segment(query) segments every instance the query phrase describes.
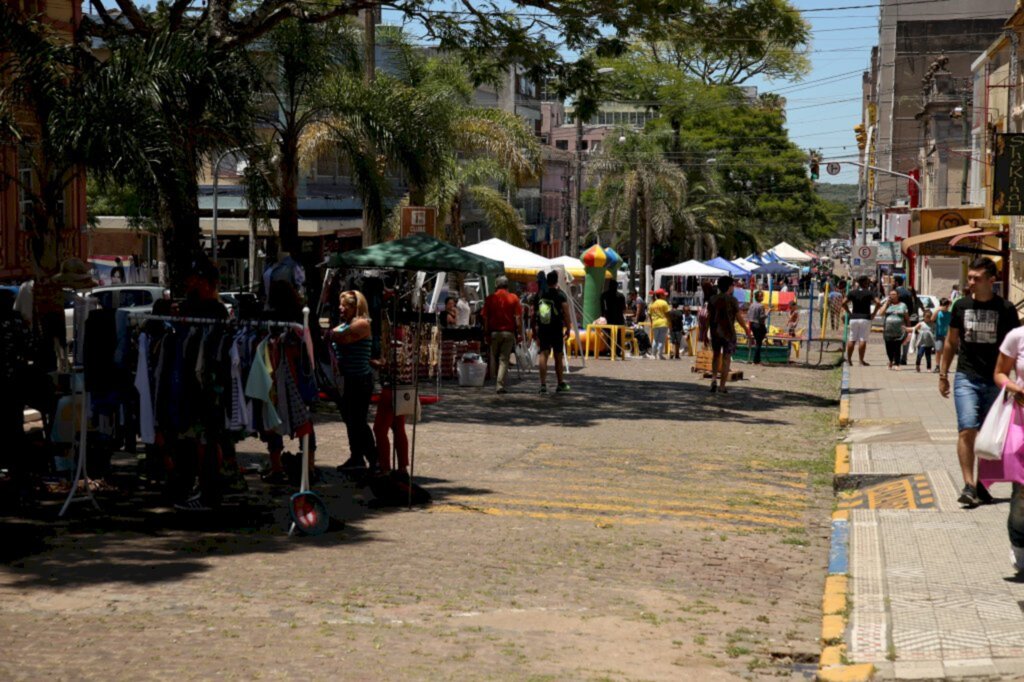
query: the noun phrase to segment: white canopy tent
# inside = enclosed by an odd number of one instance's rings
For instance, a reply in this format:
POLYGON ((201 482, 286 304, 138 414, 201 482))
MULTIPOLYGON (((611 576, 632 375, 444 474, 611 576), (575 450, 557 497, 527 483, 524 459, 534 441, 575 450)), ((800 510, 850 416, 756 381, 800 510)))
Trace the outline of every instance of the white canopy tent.
POLYGON ((750 272, 759 266, 747 260, 740 258, 738 258, 731 261, 734 264, 750 272))
POLYGON ((781 260, 791 263, 808 263, 812 261, 812 257, 803 251, 783 241, 770 250, 781 260))
POLYGON ((718 277, 731 274, 728 271, 721 269, 708 266, 695 259, 664 268, 655 271, 654 276, 655 288, 661 287, 661 280, 666 277, 718 277))
POLYGON ((550 270, 553 264, 551 260, 530 251, 523 249, 497 238, 493 238, 464 248, 466 252, 503 262, 507 273, 514 271, 530 271, 534 272, 550 270))

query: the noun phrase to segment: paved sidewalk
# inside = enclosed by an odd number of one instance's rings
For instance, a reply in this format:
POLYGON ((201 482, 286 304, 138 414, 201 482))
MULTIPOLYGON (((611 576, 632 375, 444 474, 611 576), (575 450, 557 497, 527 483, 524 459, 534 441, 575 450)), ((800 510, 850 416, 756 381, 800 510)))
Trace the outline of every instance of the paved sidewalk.
POLYGON ((1010 563, 1006 524, 1009 484, 994 485, 992 492, 998 503, 971 510, 962 509, 956 501, 962 483, 955 450, 956 434, 954 405, 938 395, 936 374, 915 372, 912 364, 898 372, 888 371, 881 343, 868 346, 870 367, 854 366, 851 373, 850 475, 865 478, 861 492, 840 496, 854 508, 851 512, 850 566, 852 607, 847 638, 849 660, 861 663, 874 663, 881 677, 912 679, 963 677, 1018 677, 1024 674, 1024 580, 1017 578, 1010 563))

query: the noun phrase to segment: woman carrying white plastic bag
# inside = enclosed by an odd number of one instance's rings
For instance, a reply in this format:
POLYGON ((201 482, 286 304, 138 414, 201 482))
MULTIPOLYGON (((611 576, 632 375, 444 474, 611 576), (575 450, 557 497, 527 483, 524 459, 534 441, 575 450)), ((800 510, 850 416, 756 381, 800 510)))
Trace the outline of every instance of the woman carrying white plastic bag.
POLYGON ((1008 429, 1004 433, 1004 444, 1001 462, 979 462, 978 479, 1012 481, 1012 495, 1007 523, 1014 565, 1019 573, 1024 573, 1024 436, 1024 409, 1024 389, 1018 384, 1024 377, 1024 327, 1018 327, 1009 333, 1002 342, 993 379, 1011 399, 1005 401, 997 400, 997 405, 1004 403, 1010 406, 1011 417, 1016 413, 1017 419, 1008 423, 1008 429), (1009 374, 1012 369, 1016 373, 1017 383, 1010 379, 1009 374), (998 471, 989 474, 986 470, 991 468, 998 471), (1008 439, 1006 433, 1012 430, 1008 439))

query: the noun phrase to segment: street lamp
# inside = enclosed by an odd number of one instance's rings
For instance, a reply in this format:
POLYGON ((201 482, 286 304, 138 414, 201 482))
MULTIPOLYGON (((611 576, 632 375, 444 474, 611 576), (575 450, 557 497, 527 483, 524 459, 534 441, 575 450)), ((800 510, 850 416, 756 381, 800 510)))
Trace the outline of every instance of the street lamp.
POLYGON ((212 239, 211 237, 212 248, 212 260, 217 261, 218 241, 217 231, 218 227, 218 192, 219 170, 221 164, 228 155, 242 151, 246 147, 234 147, 223 152, 218 156, 212 170, 213 170, 212 239))

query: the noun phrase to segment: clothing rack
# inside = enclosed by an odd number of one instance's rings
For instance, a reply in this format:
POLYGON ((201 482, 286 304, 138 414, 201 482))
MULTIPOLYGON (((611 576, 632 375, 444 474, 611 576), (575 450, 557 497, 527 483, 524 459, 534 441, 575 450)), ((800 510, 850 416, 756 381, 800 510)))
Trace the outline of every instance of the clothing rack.
MULTIPOLYGON (((149 313, 130 313, 130 317, 151 321, 160 321, 190 324, 223 324, 231 326, 261 328, 284 327, 305 332, 308 339, 310 308, 307 306, 302 308, 303 324, 287 321, 242 320, 198 317, 174 315, 157 315, 149 313)), ((301 477, 299 494, 313 492, 310 486, 309 475, 309 436, 305 435, 301 437, 302 460, 301 477)), ((290 524, 288 535, 293 535, 297 529, 295 521, 290 524)), ((311 354, 310 359, 311 363, 315 363, 316 359, 311 354)), ((307 352, 312 352, 306 343, 307 352)))
POLYGON ((148 313, 137 312, 129 313, 130 317, 144 320, 174 322, 190 324, 223 324, 231 326, 245 326, 257 328, 286 327, 297 330, 303 330, 308 328, 308 319, 309 311, 308 307, 303 309, 305 324, 288 321, 276 321, 246 320, 211 318, 169 315, 156 315, 148 313))

